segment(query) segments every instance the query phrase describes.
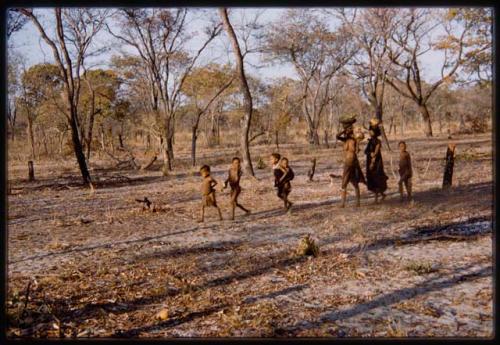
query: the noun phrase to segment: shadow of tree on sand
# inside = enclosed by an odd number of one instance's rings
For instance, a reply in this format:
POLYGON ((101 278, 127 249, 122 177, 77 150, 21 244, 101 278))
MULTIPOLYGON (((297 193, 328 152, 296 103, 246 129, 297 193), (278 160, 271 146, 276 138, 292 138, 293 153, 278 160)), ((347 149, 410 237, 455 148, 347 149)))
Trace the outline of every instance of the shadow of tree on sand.
POLYGON ((373 300, 353 306, 343 310, 328 312, 322 315, 318 320, 313 322, 301 321, 292 326, 285 328, 289 332, 300 329, 309 329, 318 328, 326 323, 344 320, 367 312, 380 307, 387 307, 405 300, 408 300, 417 296, 448 288, 465 281, 471 281, 486 277, 492 277, 492 266, 480 267, 471 272, 471 268, 475 268, 476 264, 473 263, 468 265, 456 268, 449 275, 444 277, 437 274, 424 281, 413 286, 399 289, 381 295, 373 300))
MULTIPOLYGON (((228 304, 219 304, 199 311, 191 312, 189 314, 182 316, 175 316, 166 321, 136 328, 125 331, 120 331, 115 333, 114 337, 134 337, 139 335, 140 333, 153 331, 172 327, 195 320, 195 319, 205 317, 230 307, 234 305, 228 304)), ((273 292, 261 295, 249 297, 242 301, 242 304, 252 304, 265 299, 272 299, 281 296, 300 291, 308 287, 308 284, 301 284, 273 292)))

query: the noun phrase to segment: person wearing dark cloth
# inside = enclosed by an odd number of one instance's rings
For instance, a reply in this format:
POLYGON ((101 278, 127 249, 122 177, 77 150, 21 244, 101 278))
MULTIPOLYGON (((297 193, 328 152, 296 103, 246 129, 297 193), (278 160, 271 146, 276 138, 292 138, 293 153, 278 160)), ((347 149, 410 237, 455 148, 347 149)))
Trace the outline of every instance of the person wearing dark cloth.
POLYGON ((240 163, 240 159, 238 157, 234 157, 230 168, 228 172, 228 176, 224 183, 222 190, 226 189, 229 182, 231 190, 231 194, 232 218, 230 219, 234 220, 235 208, 238 207, 244 211, 249 215, 250 211, 238 203, 238 197, 241 192, 240 181, 241 175, 242 177, 242 172, 240 163))
POLYGON ((378 203, 378 198, 380 194, 383 201, 386 197, 385 192, 387 188, 387 180, 388 178, 384 171, 383 161, 381 153, 381 142, 379 138, 381 132, 379 127, 379 123, 377 119, 372 119, 370 122, 369 132, 370 138, 365 150, 366 158, 366 173, 367 187, 371 192, 375 193, 375 203, 378 203))
POLYGON ((275 186, 278 189, 277 196, 283 200, 285 209, 289 210, 293 204, 293 203, 288 200, 288 196, 291 191, 291 181, 294 177, 294 172, 288 164, 288 160, 286 157, 282 157, 280 163, 280 168, 275 170, 275 186))
POLYGON ((348 183, 351 183, 354 187, 356 195, 356 207, 360 207, 360 196, 359 183, 367 184, 359 164, 357 157, 357 142, 354 137, 354 133, 352 125, 353 121, 344 125, 344 130, 337 134, 336 138, 344 143, 344 168, 342 177, 341 194, 342 202, 341 207, 344 208, 346 199, 346 190, 348 183))
POLYGON ((399 190, 400 196, 400 200, 403 201, 404 200, 403 189, 403 184, 406 189, 408 198, 408 200, 412 200, 412 171, 411 158, 410 154, 406 150, 406 144, 404 141, 400 141, 398 145, 399 145, 400 154, 399 167, 399 171, 400 179, 398 183, 399 190))

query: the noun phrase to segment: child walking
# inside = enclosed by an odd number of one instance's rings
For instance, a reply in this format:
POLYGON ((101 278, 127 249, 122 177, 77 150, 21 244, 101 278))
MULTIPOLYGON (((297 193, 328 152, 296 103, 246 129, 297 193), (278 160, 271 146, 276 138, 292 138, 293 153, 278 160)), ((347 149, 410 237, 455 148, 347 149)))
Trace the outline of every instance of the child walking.
POLYGON ((400 152, 399 171, 400 179, 398 183, 400 195, 400 200, 402 201, 404 200, 403 189, 403 184, 406 189, 408 200, 412 200, 412 170, 411 159, 410 155, 406 150, 406 144, 404 141, 400 141, 398 145, 400 152))
POLYGON ((232 215, 231 219, 234 220, 235 208, 238 207, 244 211, 249 215, 250 211, 238 203, 238 197, 241 192, 240 181, 241 175, 242 177, 242 172, 240 163, 240 159, 238 157, 234 157, 232 160, 231 166, 228 172, 228 176, 224 183, 222 191, 226 188, 229 182, 231 190, 231 197, 232 215))
POLYGON ((218 210, 219 220, 223 220, 222 216, 221 211, 216 202, 215 191, 214 187, 217 185, 217 181, 213 179, 210 175, 210 167, 207 165, 203 165, 200 169, 200 173, 203 179, 201 187, 202 197, 201 218, 198 222, 204 222, 204 217, 205 207, 214 207, 218 210))

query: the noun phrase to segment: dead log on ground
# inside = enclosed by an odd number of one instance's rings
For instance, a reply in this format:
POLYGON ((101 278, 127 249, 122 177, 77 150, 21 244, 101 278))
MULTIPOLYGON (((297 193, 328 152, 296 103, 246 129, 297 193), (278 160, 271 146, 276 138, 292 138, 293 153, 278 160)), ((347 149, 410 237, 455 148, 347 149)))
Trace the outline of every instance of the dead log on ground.
POLYGON ((114 167, 119 168, 123 168, 129 166, 138 171, 139 167, 135 161, 135 157, 128 151, 126 151, 128 154, 128 159, 121 159, 116 157, 112 154, 106 150, 103 151, 110 157, 117 162, 116 166, 114 167))

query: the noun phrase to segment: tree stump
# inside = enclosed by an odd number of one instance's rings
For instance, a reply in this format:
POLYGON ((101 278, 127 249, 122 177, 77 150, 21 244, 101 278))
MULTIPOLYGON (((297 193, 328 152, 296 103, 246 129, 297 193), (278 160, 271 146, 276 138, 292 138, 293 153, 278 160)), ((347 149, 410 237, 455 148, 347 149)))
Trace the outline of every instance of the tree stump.
POLYGON ((309 178, 309 181, 313 181, 313 177, 315 172, 316 162, 316 158, 313 158, 311 161, 311 166, 307 174, 309 178))
POLYGON ((448 144, 445 161, 445 167, 444 172, 442 189, 445 190, 449 189, 452 185, 452 181, 454 162, 454 156, 456 145, 451 143, 449 144, 448 144))
POLYGON ((35 181, 34 166, 33 161, 29 161, 28 164, 29 173, 29 177, 28 179, 30 182, 35 181))

